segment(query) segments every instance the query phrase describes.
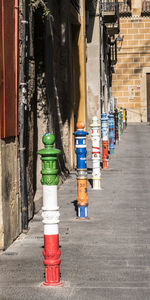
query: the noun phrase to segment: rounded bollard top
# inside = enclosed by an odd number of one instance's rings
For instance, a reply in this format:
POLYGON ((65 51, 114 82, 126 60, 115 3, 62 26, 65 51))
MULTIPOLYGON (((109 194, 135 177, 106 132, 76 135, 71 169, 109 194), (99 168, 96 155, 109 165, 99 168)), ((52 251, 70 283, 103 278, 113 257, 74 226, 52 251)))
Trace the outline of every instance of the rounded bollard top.
POLYGON ((47 146, 52 148, 55 141, 55 136, 54 135, 50 133, 47 133, 43 135, 42 141, 45 146, 46 148, 47 146))
POLYGON ((107 113, 102 113, 101 121, 108 121, 107 113))
POLYGON ((108 117, 109 118, 113 118, 114 117, 114 113, 111 111, 110 110, 108 117))
POLYGON ((45 148, 38 151, 37 153, 41 155, 54 155, 59 154, 62 152, 58 149, 54 148, 55 137, 54 135, 50 133, 47 133, 43 135, 42 141, 45 147, 45 148))
POLYGON ((77 136, 82 137, 83 135, 83 137, 89 134, 87 133, 89 132, 84 131, 84 128, 85 126, 83 121, 78 121, 76 125, 77 129, 77 131, 72 134, 77 137, 79 137, 77 136))
POLYGON ((78 129, 84 129, 85 125, 83 121, 78 121, 76 125, 78 131, 78 129))
POLYGON ((100 127, 100 123, 98 121, 98 117, 97 116, 93 116, 92 119, 92 124, 89 125, 92 127, 100 127))

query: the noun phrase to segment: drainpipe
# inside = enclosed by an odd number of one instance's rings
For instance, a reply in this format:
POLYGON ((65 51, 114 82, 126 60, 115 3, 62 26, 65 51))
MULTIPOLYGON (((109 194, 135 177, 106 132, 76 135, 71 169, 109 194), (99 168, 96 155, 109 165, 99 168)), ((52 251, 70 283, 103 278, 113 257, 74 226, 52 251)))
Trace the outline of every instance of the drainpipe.
POLYGON ((104 111, 104 95, 103 78, 104 71, 103 66, 104 61, 103 52, 103 30, 104 30, 103 26, 102 13, 101 14, 102 8, 102 0, 100 2, 100 8, 99 6, 100 13, 99 24, 100 40, 100 99, 101 111, 101 115, 104 111))
POLYGON ((25 159, 26 145, 25 141, 26 135, 26 129, 27 107, 27 61, 26 63, 27 55, 27 24, 28 26, 27 15, 28 1, 24 0, 22 0, 22 8, 21 35, 22 46, 21 53, 21 81, 20 85, 21 89, 21 101, 20 122, 20 170, 21 192, 21 199, 22 221, 22 230, 25 231, 28 229, 28 204, 27 191, 26 170, 26 163, 25 159))
POLYGON ((16 78, 15 87, 16 97, 17 99, 15 109, 16 118, 15 131, 16 150, 16 196, 17 214, 17 223, 18 233, 20 233, 20 220, 19 216, 20 212, 19 205, 19 186, 18 161, 18 26, 19 8, 19 1, 17 0, 15 0, 15 4, 14 8, 15 12, 15 69, 16 78))

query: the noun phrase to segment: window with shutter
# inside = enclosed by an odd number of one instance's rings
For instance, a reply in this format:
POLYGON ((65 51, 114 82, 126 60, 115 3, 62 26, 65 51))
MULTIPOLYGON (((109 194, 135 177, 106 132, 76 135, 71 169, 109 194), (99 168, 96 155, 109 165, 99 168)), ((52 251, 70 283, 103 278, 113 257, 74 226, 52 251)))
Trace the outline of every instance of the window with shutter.
POLYGON ((16 4, 16 0, 8 1, 0 0, 0 47, 1 51, 0 52, 0 138, 4 138, 16 135, 17 129, 16 130, 17 124, 17 25, 16 10, 15 6, 16 4))

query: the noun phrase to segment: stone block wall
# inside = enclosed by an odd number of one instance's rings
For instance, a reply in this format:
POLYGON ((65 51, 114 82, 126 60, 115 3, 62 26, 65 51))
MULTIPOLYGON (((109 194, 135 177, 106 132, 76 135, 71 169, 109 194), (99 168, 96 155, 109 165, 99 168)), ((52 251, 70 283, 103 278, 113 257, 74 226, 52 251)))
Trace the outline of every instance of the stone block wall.
MULTIPOLYGON (((146 73, 150 72, 150 17, 129 17, 127 18, 120 18, 120 33, 123 38, 122 49, 118 53, 117 65, 115 67, 115 72, 113 75, 112 88, 113 96, 117 98, 119 107, 124 106, 128 111, 128 120, 130 121, 147 122, 147 102, 146 79, 146 73)), ((118 43, 118 47, 120 47, 122 43, 118 43)))

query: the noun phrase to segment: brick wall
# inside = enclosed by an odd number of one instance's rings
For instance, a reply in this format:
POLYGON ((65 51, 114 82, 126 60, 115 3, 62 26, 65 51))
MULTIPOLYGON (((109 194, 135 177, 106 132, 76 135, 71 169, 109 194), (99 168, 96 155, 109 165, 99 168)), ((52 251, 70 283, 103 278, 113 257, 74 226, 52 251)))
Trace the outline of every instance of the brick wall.
MULTIPOLYGON (((147 106, 146 83, 146 73, 150 71, 150 18, 135 17, 135 18, 129 17, 131 18, 120 18, 120 34, 124 37, 122 45, 122 49, 118 53, 118 57, 117 64, 115 67, 115 72, 113 75, 113 79, 112 88, 113 96, 118 99, 118 106, 121 107, 122 106, 127 108, 128 112, 128 121, 147 121, 147 106)), ((120 45, 118 42, 118 48, 120 45)))

